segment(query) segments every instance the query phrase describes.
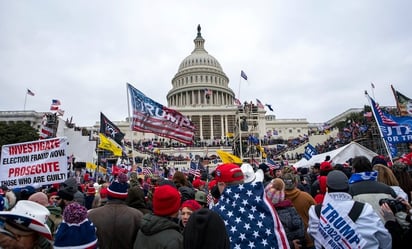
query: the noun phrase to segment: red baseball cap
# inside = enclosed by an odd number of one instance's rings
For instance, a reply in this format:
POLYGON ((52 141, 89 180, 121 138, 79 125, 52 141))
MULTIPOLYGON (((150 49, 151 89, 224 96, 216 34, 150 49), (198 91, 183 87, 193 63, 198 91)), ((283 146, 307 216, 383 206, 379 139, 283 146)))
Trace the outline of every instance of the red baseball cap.
POLYGON ((227 163, 220 165, 216 168, 215 173, 215 179, 219 182, 223 182, 228 183, 236 181, 240 181, 244 179, 244 175, 239 165, 232 163, 227 163))

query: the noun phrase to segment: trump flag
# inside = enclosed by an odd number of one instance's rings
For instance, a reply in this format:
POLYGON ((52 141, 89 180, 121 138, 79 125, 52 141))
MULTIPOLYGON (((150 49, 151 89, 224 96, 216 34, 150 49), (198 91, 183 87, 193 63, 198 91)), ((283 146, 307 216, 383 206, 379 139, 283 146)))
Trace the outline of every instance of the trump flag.
POLYGON ((177 111, 169 108, 158 103, 146 96, 141 92, 128 83, 127 85, 130 93, 133 110, 132 130, 135 131, 153 133, 160 136, 170 138, 186 144, 192 144, 195 131, 195 126, 189 119, 177 111))

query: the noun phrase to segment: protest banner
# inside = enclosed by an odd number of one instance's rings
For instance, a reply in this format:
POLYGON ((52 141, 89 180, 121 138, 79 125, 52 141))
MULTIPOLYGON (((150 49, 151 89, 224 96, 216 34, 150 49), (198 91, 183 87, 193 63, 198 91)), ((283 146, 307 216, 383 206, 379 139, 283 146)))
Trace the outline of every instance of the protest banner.
POLYGON ((22 187, 30 185, 45 185, 62 182, 67 179, 67 157, 66 152, 68 141, 66 137, 61 137, 15 144, 3 145, 2 147, 0 163, 0 184, 5 185, 10 188, 22 187))

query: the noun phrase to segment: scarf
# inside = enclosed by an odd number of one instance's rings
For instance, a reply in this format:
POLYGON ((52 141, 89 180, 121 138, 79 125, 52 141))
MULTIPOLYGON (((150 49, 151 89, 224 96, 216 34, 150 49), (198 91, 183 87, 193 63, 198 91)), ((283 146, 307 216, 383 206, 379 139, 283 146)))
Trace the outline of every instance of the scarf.
POLYGON ((375 181, 377 180, 378 172, 376 171, 369 171, 371 172, 367 172, 353 173, 349 179, 349 184, 350 184, 363 181, 375 181))

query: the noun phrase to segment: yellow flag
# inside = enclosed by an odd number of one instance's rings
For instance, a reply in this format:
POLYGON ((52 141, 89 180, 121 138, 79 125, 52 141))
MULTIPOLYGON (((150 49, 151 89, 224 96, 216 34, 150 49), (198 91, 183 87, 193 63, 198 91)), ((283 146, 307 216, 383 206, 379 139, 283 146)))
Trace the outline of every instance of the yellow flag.
POLYGON ((119 147, 116 142, 113 141, 109 138, 108 138, 101 133, 99 134, 100 140, 100 144, 99 142, 98 148, 100 148, 106 150, 112 151, 115 156, 122 156, 122 149, 120 148, 119 147))
POLYGON ((86 168, 88 169, 95 170, 97 167, 94 163, 88 162, 86 162, 86 168))
POLYGON ((99 172, 104 173, 102 174, 106 174, 107 173, 107 169, 101 166, 99 166, 99 172))
POLYGON ((242 160, 238 157, 230 153, 226 152, 222 150, 216 150, 216 151, 223 163, 229 163, 242 164, 242 160))
POLYGON ((261 152, 262 156, 262 158, 266 158, 267 156, 265 152, 264 153, 264 148, 259 145, 256 145, 256 148, 261 152))

